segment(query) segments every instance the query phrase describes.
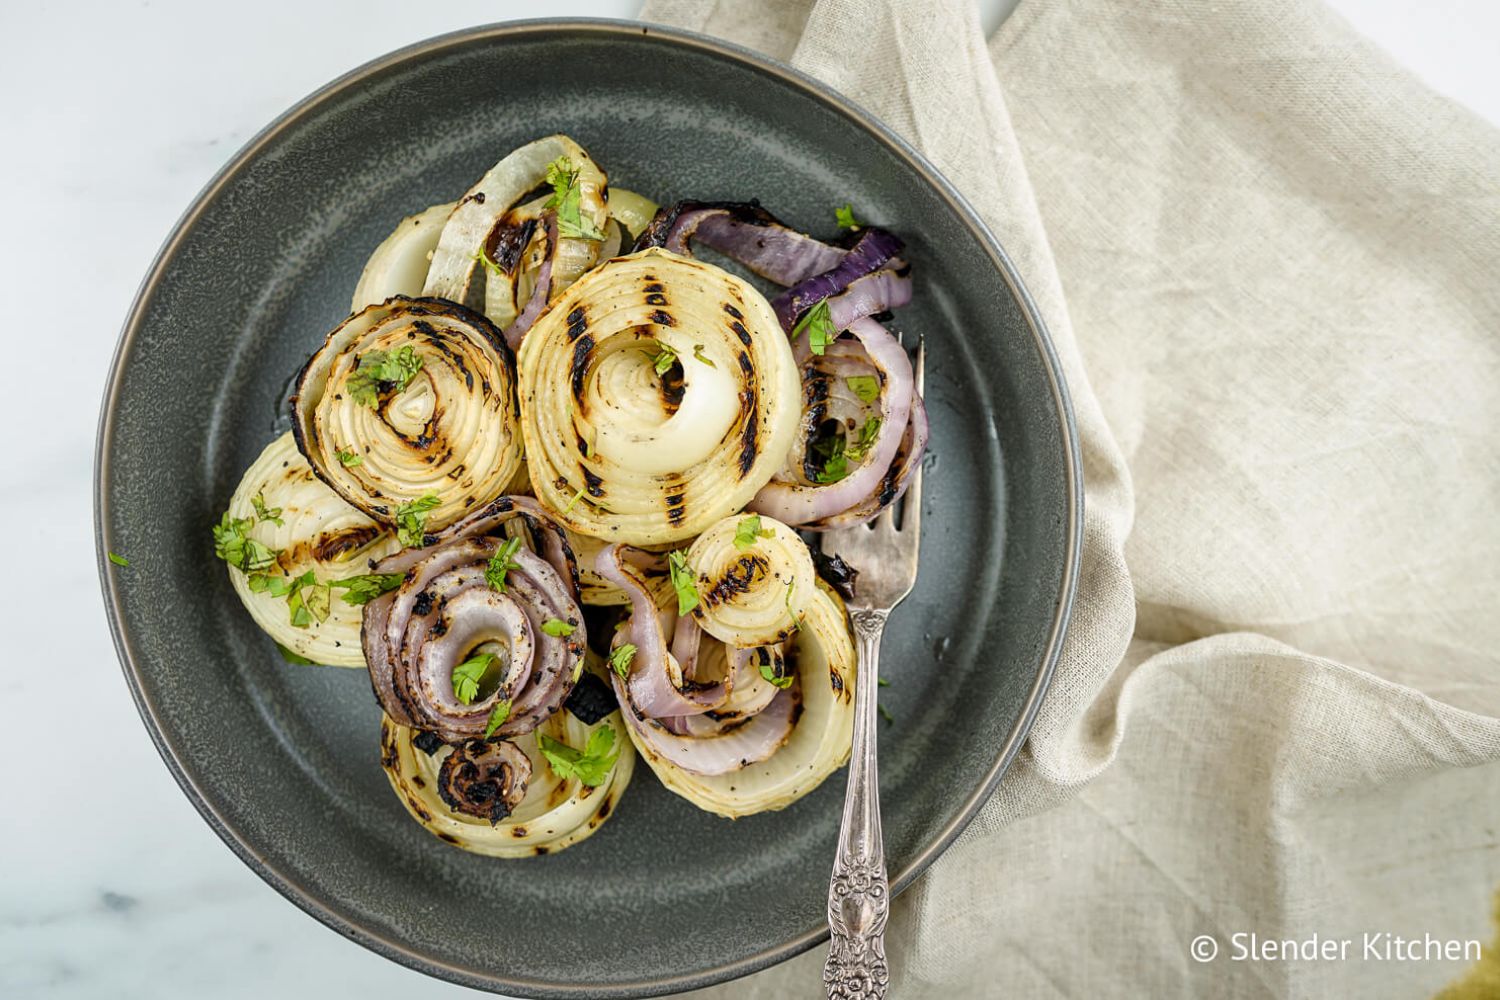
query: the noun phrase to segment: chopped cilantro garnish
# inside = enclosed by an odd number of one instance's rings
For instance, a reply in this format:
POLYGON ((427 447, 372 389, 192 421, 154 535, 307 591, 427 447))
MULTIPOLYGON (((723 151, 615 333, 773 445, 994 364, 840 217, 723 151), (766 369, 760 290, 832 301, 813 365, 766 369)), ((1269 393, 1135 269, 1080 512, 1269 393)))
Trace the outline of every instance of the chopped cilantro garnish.
POLYGON ((291 590, 287 597, 291 623, 294 627, 306 628, 315 620, 321 623, 327 620, 331 611, 331 588, 329 584, 318 582, 314 571, 310 569, 290 582, 291 590))
POLYGON ((806 329, 809 337, 809 348, 814 355, 824 355, 827 346, 837 338, 838 332, 834 327, 827 299, 823 299, 806 311, 802 317, 793 328, 791 338, 794 342, 806 329))
POLYGON ((476 700, 484 676, 496 657, 488 653, 480 653, 455 666, 452 671, 451 680, 454 694, 460 703, 467 705, 476 700))
POLYGON ((283 507, 268 508, 262 493, 257 493, 252 499, 253 506, 260 521, 273 523, 283 527, 284 523, 280 516, 283 507))
POLYGON ((861 428, 857 441, 845 447, 845 454, 854 459, 860 459, 865 456, 877 440, 882 421, 880 417, 869 417, 861 428))
POLYGON ((842 434, 836 434, 815 442, 812 446, 813 451, 824 458, 823 466, 814 476, 815 481, 821 484, 836 483, 848 474, 848 463, 845 453, 845 441, 842 434))
POLYGON ((694 583, 694 574, 686 564, 684 553, 680 550, 669 553, 668 562, 670 577, 678 599, 678 615, 685 615, 698 605, 700 598, 694 583))
POLYGON ((563 510, 562 513, 565 514, 569 513, 572 509, 584 496, 586 491, 581 487, 573 496, 563 510))
POLYGON ((625 643, 614 649, 611 653, 609 659, 609 664, 616 674, 623 679, 627 677, 635 655, 637 651, 636 645, 629 643, 625 643))
POLYGON ((879 379, 874 376, 848 376, 845 381, 850 390, 854 392, 860 400, 867 403, 872 402, 878 397, 880 389, 879 379))
POLYGON ((787 689, 793 684, 793 675, 778 676, 771 663, 762 663, 759 667, 759 671, 762 677, 779 689, 787 689))
POLYGON ((774 529, 762 529, 760 516, 756 514, 744 517, 738 522, 734 539, 735 547, 743 551, 751 548, 755 543, 757 538, 770 538, 774 536, 774 529))
POLYGON ((653 363, 654 371, 659 375, 666 373, 676 361, 676 354, 671 348, 661 344, 661 350, 653 356, 653 363))
POLYGON ((884 719, 889 724, 895 722, 894 717, 890 712, 883 704, 879 704, 878 707, 880 713, 884 719))
POLYGON ((369 351, 359 356, 356 368, 346 379, 346 388, 355 403, 374 409, 378 407, 380 392, 388 386, 391 391, 402 391, 423 367, 423 360, 408 343, 393 351, 369 351))
POLYGON ((363 457, 355 452, 341 450, 336 453, 341 464, 346 467, 354 467, 363 464, 363 457))
POLYGON ((855 218, 851 203, 847 203, 835 209, 836 222, 840 229, 847 229, 852 231, 860 229, 864 224, 855 218))
POLYGON ((603 726, 591 735, 583 752, 543 734, 538 734, 538 746, 559 778, 575 778, 585 785, 595 788, 606 780, 618 757, 618 752, 611 754, 610 750, 616 739, 613 727, 603 726))
POLYGON ((128 567, 130 564, 127 558, 110 551, 107 554, 108 559, 112 564, 123 567, 128 567))
POLYGON ((225 511, 219 524, 212 529, 215 543, 215 555, 231 565, 246 572, 267 568, 276 561, 277 552, 247 534, 254 525, 254 520, 249 518, 233 518, 225 511))
POLYGON ((710 367, 716 367, 715 363, 703 353, 704 344, 695 344, 693 354, 695 359, 704 364, 710 367))
POLYGON ((331 586, 345 590, 341 597, 347 603, 353 605, 362 605, 377 597, 398 587, 405 580, 405 575, 401 573, 384 574, 372 573, 331 581, 331 586))
POLYGON ((485 572, 485 580, 489 587, 497 592, 504 593, 506 589, 506 580, 509 570, 519 568, 519 564, 513 559, 521 547, 521 538, 511 538, 504 542, 490 559, 485 572))
POLYGON ((510 276, 504 270, 499 263, 490 258, 482 246, 473 256, 474 260, 484 266, 489 272, 502 281, 509 281, 510 276))
POLYGON ((484 733, 484 738, 489 739, 494 733, 509 717, 512 705, 509 699, 499 701, 492 709, 484 733))
POLYGON ((425 525, 428 512, 440 505, 440 500, 436 494, 429 492, 415 500, 398 507, 395 515, 398 531, 398 539, 403 546, 412 547, 422 547, 425 543, 425 525))
POLYGON ((563 620, 555 618, 551 618, 542 624, 542 630, 545 634, 556 637, 566 637, 571 636, 575 629, 573 625, 563 620))
POLYGON ((563 156, 552 162, 546 170, 546 181, 554 189, 544 207, 556 210, 559 233, 562 237, 603 240, 604 236, 592 218, 584 214, 581 208, 581 191, 578 179, 578 171, 567 157, 563 156))

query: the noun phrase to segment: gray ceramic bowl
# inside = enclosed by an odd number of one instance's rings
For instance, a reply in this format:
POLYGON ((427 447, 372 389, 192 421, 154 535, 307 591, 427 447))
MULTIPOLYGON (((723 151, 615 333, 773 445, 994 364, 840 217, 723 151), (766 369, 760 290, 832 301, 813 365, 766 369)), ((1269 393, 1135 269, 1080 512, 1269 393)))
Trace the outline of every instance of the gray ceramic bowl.
POLYGON ((362 944, 418 970, 480 988, 535 996, 642 996, 681 990, 745 974, 818 944, 842 795, 842 774, 786 811, 729 822, 695 810, 640 769, 613 819, 591 839, 555 856, 499 862, 451 849, 408 820, 378 766, 378 708, 360 671, 287 666, 236 601, 208 535, 242 471, 284 422, 286 380, 343 315, 364 257, 402 215, 454 197, 505 151, 536 136, 563 130, 583 143, 617 183, 658 198, 759 199, 791 223, 828 233, 834 207, 848 201, 907 240, 918 292, 898 323, 927 339, 934 456, 926 487, 921 581, 891 621, 883 656, 892 684, 881 696, 896 720, 880 730, 886 841, 895 888, 907 886, 951 842, 994 788, 1034 715, 1062 640, 1076 575, 1082 486, 1065 388, 1045 332, 1009 261, 951 187, 894 134, 809 78, 717 41, 633 24, 581 21, 499 25, 434 39, 368 64, 312 96, 257 136, 198 197, 152 267, 124 329, 104 402, 97 458, 97 531, 107 608, 128 682, 165 761, 203 816, 248 865, 306 911, 362 944), (107 549, 129 555, 128 570, 107 565, 107 549))

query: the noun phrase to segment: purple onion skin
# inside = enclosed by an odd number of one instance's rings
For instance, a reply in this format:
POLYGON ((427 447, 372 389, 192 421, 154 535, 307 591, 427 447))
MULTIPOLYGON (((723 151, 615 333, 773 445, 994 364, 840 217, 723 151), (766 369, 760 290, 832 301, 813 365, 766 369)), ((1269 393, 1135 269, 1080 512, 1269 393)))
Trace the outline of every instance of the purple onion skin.
POLYGON ((843 292, 856 280, 874 272, 893 259, 904 247, 903 242, 893 234, 879 228, 867 228, 852 249, 832 268, 801 281, 773 301, 772 305, 784 329, 790 334, 801 315, 820 301, 843 292))

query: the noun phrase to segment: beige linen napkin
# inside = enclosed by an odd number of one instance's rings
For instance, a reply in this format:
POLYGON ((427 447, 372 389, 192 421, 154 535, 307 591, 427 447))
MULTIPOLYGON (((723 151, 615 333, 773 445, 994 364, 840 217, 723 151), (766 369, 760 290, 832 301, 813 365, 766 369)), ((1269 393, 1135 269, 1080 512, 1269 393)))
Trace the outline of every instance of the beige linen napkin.
MULTIPOLYGON (((1363 953, 1364 933, 1490 941, 1489 907, 1500 871, 1500 425, 1500 139, 1494 129, 1426 88, 1315 3, 1025 0, 987 45, 971 3, 819 0, 748 3, 648 0, 643 16, 752 45, 824 80, 900 131, 957 184, 1017 262, 1051 329, 1075 399, 1087 475, 1085 570, 1064 659, 1022 757, 965 836, 896 904, 888 941, 895 997, 1424 997, 1465 976, 1468 960, 1372 960, 1363 953), (1344 960, 1231 961, 1234 933, 1354 941, 1344 960), (1195 963, 1188 946, 1201 933, 1220 939, 1219 958, 1195 963)), ((823 949, 703 996, 819 996, 823 949)))

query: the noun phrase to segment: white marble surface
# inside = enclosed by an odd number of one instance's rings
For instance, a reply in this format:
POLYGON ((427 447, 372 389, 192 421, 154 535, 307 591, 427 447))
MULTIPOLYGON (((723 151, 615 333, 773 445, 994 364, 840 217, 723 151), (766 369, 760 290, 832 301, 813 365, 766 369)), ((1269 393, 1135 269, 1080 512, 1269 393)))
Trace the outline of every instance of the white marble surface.
MULTIPOLYGON (((18 321, 6 328, 8 398, 31 432, 11 436, 15 459, 0 482, 0 517, 11 545, 0 585, 9 625, 20 635, 0 675, 15 750, 0 826, 0 996, 90 998, 453 997, 470 992, 431 980, 368 953, 301 913, 234 859, 183 798, 153 750, 126 692, 103 619, 92 548, 90 479, 97 401, 121 320, 150 258, 194 193, 255 129, 336 74, 410 41, 475 23, 551 13, 631 16, 638 0, 580 0, 547 4, 453 2, 421 5, 380 1, 220 5, 178 0, 81 4, 7 3, 0 5, 0 34, 8 43, 0 74, 7 154, 0 158, 0 190, 8 191, 0 272, 10 276, 18 321)), ((1337 0, 1347 16, 1438 88, 1500 121, 1500 5, 1472 0, 1337 0)), ((985 21, 992 26, 1014 0, 985 0, 985 21)))

